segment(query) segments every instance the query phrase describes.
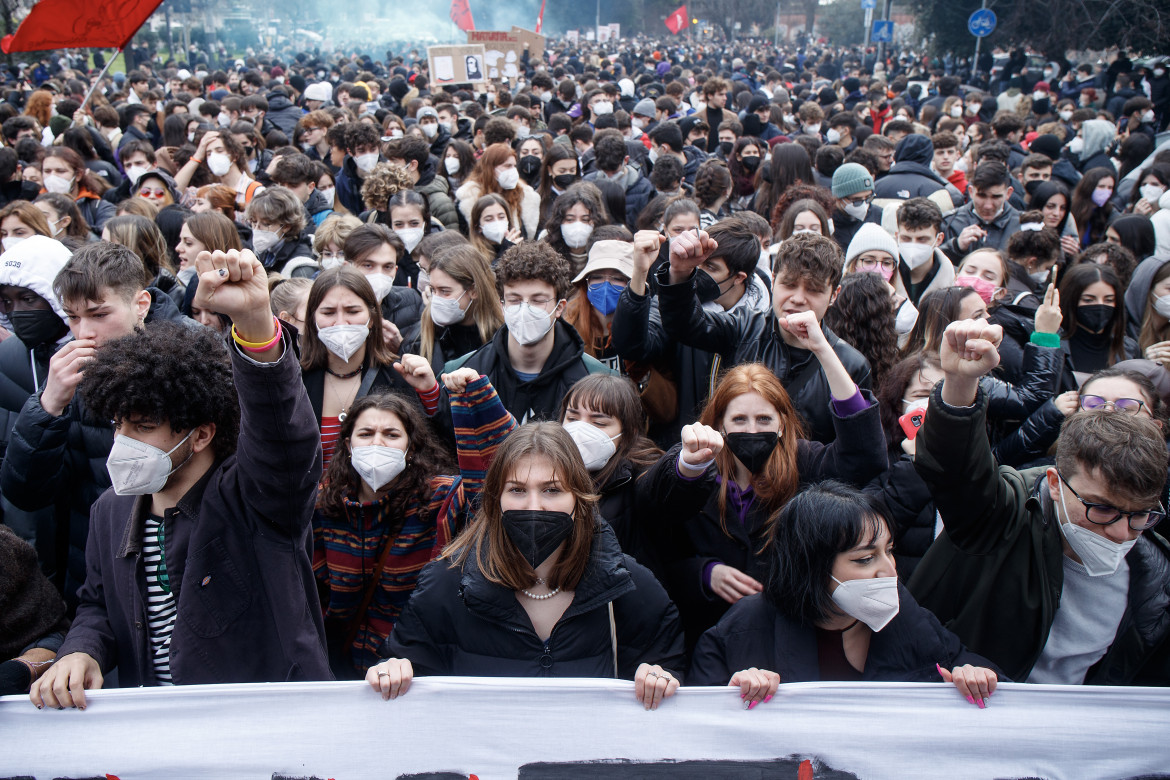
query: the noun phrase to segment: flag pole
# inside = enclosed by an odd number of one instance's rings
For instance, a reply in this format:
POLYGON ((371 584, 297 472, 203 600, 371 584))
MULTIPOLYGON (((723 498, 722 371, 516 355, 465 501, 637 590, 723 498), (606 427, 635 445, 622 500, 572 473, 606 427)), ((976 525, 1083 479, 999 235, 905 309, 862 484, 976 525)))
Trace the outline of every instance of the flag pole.
POLYGON ((123 48, 119 47, 115 55, 111 56, 85 95, 79 110, 84 108, 95 90, 108 71, 116 57, 123 52, 123 48))

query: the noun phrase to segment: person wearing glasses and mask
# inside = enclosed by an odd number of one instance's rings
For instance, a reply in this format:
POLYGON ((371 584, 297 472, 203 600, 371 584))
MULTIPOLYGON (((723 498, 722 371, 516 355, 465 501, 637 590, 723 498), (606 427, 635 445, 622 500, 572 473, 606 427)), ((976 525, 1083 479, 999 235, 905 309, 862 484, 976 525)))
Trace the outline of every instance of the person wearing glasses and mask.
POLYGON ((1164 619, 1170 604, 1170 549, 1164 539, 1150 531, 1165 517, 1165 505, 1161 501, 1167 474, 1167 447, 1161 430, 1143 414, 1117 413, 1117 400, 1072 414, 1060 430, 1054 466, 1021 471, 995 465, 986 430, 987 396, 979 387, 979 378, 997 367, 1002 328, 979 320, 953 322, 945 332, 940 354, 944 380, 931 394, 927 424, 917 436, 915 466, 930 490, 945 527, 909 582, 910 591, 972 650, 994 662, 1012 679, 1036 683, 1170 685, 1170 622, 1164 619))

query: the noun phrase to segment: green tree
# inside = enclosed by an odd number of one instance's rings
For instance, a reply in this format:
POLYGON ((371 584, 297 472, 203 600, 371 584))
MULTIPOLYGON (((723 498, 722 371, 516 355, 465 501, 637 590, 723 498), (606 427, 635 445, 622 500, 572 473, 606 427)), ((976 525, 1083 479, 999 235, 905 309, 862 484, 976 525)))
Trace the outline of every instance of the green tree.
POLYGON ((857 0, 834 0, 820 8, 820 20, 817 27, 818 34, 826 38, 835 45, 849 45, 864 43, 864 11, 857 0))

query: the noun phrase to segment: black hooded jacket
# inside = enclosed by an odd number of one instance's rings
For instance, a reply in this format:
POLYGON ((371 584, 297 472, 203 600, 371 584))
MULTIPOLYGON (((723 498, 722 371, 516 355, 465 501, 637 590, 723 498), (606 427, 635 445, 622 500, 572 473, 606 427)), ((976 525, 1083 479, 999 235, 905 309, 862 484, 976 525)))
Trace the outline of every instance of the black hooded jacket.
POLYGON ((948 183, 939 177, 931 168, 934 150, 930 138, 915 133, 907 136, 899 143, 895 153, 895 163, 890 169, 887 175, 876 181, 874 189, 875 198, 904 200, 917 197, 928 197, 939 190, 946 189, 948 183))
MULTIPOLYGON (((57 571, 64 572, 64 592, 71 611, 76 607, 76 592, 85 579, 85 548, 88 535, 90 507, 111 484, 105 463, 113 442, 113 430, 109 420, 95 420, 77 394, 59 417, 51 416, 41 405, 41 394, 37 393, 28 398, 15 423, 0 472, 0 491, 14 506, 29 512, 55 505, 56 531, 59 540, 58 549, 68 553, 66 560, 58 561, 57 571)), ((170 296, 156 288, 146 288, 151 295, 151 305, 144 323, 149 327, 153 322, 168 321, 194 323, 182 315, 170 296)))
POLYGON ((598 520, 585 573, 575 587, 573 600, 545 640, 540 639, 511 588, 491 583, 481 571, 474 551, 461 568, 453 568, 448 560, 432 562, 423 570, 417 588, 383 647, 385 656, 409 659, 417 676, 448 675, 533 677, 587 677, 632 679, 640 663, 658 664, 680 677, 684 666, 682 637, 678 613, 663 589, 648 570, 622 552, 610 526, 598 520), (616 633, 617 670, 614 666, 613 645, 616 633), (611 629, 609 608, 612 602, 614 623, 611 629))

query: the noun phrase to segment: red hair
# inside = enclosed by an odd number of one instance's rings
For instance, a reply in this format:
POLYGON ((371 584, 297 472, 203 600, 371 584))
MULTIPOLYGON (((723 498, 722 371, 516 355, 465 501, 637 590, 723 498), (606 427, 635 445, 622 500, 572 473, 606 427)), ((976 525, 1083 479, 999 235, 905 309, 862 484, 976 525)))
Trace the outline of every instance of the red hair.
MULTIPOLYGON (((755 392, 776 409, 780 422, 779 442, 762 470, 752 476, 752 487, 770 515, 774 515, 784 504, 796 494, 799 483, 797 468, 797 442, 803 435, 801 421, 789 396, 777 377, 764 364, 747 362, 730 369, 719 382, 700 416, 700 422, 722 432, 723 418, 730 403, 737 397, 755 392)), ((727 483, 735 473, 735 459, 729 448, 724 447, 716 457, 716 467, 722 478, 719 491, 720 524, 726 534, 727 530, 725 519, 727 483)))
POLYGON ((503 190, 496 181, 495 170, 498 166, 516 158, 515 152, 507 143, 498 143, 489 145, 468 178, 479 185, 481 197, 488 194, 496 194, 504 198, 508 204, 512 225, 521 226, 521 206, 525 184, 521 181, 512 190, 503 190))

